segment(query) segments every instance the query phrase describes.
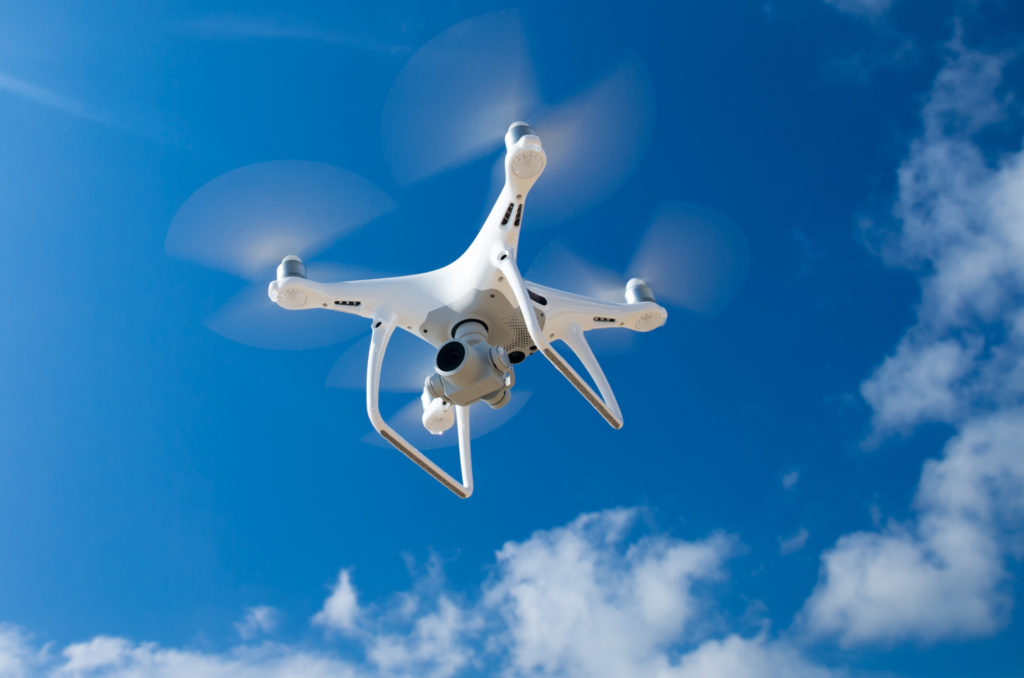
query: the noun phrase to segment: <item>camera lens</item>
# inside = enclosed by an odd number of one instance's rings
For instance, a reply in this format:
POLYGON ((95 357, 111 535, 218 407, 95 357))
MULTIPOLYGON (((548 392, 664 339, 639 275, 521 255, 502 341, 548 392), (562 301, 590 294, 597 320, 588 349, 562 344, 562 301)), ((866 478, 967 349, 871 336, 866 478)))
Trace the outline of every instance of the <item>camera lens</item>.
POLYGON ((459 341, 450 341, 442 346, 439 350, 436 357, 436 365, 438 370, 442 372, 450 372, 458 368, 462 363, 465 358, 466 350, 463 344, 459 341))

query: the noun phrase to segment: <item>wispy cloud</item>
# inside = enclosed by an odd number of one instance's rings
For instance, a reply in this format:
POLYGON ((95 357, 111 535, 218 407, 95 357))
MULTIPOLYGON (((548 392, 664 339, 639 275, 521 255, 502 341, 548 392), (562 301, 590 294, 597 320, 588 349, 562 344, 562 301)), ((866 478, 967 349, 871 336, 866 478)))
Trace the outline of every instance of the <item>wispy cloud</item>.
POLYGON ((315 25, 275 19, 236 14, 223 14, 185 22, 181 26, 185 32, 209 39, 232 40, 258 39, 273 40, 311 41, 344 46, 356 49, 380 53, 400 55, 409 53, 413 50, 411 45, 380 40, 355 30, 345 31, 334 29, 326 29, 315 25))
POLYGON ((236 631, 243 640, 249 640, 268 633, 272 633, 277 627, 279 614, 275 608, 268 606, 255 606, 247 609, 244 618, 235 624, 236 631))
POLYGON ((80 102, 25 80, 0 72, 0 91, 76 117, 105 124, 112 124, 108 118, 80 102))
POLYGON ((986 153, 976 142, 977 133, 1005 119, 1007 106, 999 96, 1004 58, 967 50, 957 36, 923 110, 924 133, 913 141, 898 174, 898 230, 881 232, 882 250, 890 264, 923 269, 921 301, 915 321, 895 350, 863 384, 860 392, 873 409, 874 440, 925 422, 946 422, 958 431, 936 460, 925 463, 915 501, 916 517, 906 522, 891 522, 879 529, 846 535, 822 556, 822 577, 803 611, 803 619, 812 634, 837 636, 844 645, 907 640, 931 640, 992 634, 1006 623, 1011 602, 1006 589, 1008 577, 1004 560, 1020 546, 1007 540, 1024 524, 1024 506, 1018 489, 1024 484, 1024 336, 1021 330, 1024 307, 1024 151, 986 153))
POLYGON ((802 549, 806 544, 810 532, 805 528, 801 527, 795 534, 787 538, 780 540, 779 551, 781 555, 788 555, 802 549))
POLYGON ((859 15, 875 17, 880 16, 886 12, 892 4, 892 0, 826 0, 824 1, 841 11, 859 15))

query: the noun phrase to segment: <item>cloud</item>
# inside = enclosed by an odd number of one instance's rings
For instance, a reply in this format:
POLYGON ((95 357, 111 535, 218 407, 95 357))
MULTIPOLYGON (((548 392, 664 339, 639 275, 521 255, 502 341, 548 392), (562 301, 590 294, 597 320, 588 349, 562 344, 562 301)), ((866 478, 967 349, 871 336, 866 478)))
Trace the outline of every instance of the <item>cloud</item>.
POLYGON ((276 629, 279 615, 275 608, 268 606, 255 606, 247 609, 244 618, 239 622, 235 623, 235 628, 242 640, 248 640, 264 634, 271 633, 276 629))
POLYGON ((288 20, 259 17, 241 14, 220 14, 186 22, 181 26, 185 31, 209 39, 234 40, 254 39, 308 41, 347 46, 352 48, 387 54, 401 55, 411 52, 412 47, 408 45, 372 39, 365 35, 365 30, 347 32, 331 29, 326 29, 311 23, 303 24, 288 20))
POLYGON ((781 481, 782 487, 785 489, 791 489, 796 486, 800 478, 800 473, 796 470, 791 470, 783 475, 781 481))
POLYGON ((330 596, 325 602, 322 609, 312 618, 312 623, 334 631, 345 632, 353 631, 360 611, 356 593, 351 581, 351 575, 349 570, 343 568, 339 573, 337 581, 330 596))
POLYGON ((473 661, 474 652, 468 640, 480 626, 472 612, 468 612, 457 605, 446 595, 442 594, 436 602, 437 610, 414 619, 411 630, 378 634, 368 644, 367 655, 374 665, 388 675, 412 675, 433 678, 446 678, 453 676, 473 661))
POLYGON ((892 6, 892 0, 824 0, 830 5, 841 11, 849 12, 852 14, 858 14, 862 16, 880 16, 888 11, 891 4, 892 6))
POLYGON ((892 4, 890 0, 824 0, 829 4, 841 11, 863 16, 876 17, 880 16, 886 12, 892 4))
POLYGON ((792 648, 780 643, 770 643, 761 638, 747 639, 733 635, 721 640, 707 641, 695 650, 683 656, 678 666, 670 672, 659 674, 669 678, 706 678, 712 676, 716 678, 833 678, 842 674, 811 663, 792 648))
POLYGON ((952 44, 952 57, 939 74, 923 111, 923 134, 910 144, 910 152, 898 171, 899 196, 894 210, 902 225, 895 234, 884 232, 880 236, 882 254, 890 264, 924 270, 917 323, 905 335, 897 348, 862 386, 861 393, 874 410, 874 428, 881 433, 930 421, 956 423, 991 408, 1019 402, 1024 392, 1024 336, 1014 331, 1023 310, 1020 293, 1024 292, 1024 231, 1024 152, 1005 153, 998 165, 992 167, 974 137, 981 131, 1006 119, 1006 104, 997 94, 1004 59, 967 50, 957 37, 952 44))
POLYGON ((875 439, 924 422, 944 422, 955 427, 956 435, 946 444, 941 457, 924 465, 911 520, 844 536, 822 556, 821 577, 800 618, 810 634, 837 636, 844 645, 912 640, 927 641, 992 634, 1006 623, 1010 604, 1005 558, 1018 547, 1015 540, 1024 516, 1024 408, 1024 341, 1019 330, 1024 307, 1024 152, 987 154, 977 142, 977 134, 1006 119, 1006 103, 998 96, 1004 59, 966 49, 958 36, 923 108, 921 136, 913 141, 898 173, 899 194, 895 208, 900 228, 882 236, 882 253, 891 264, 922 269, 922 297, 915 321, 895 350, 863 384, 860 392, 872 407, 875 439))
MULTIPOLYGON (((371 675, 358 670, 353 664, 324 653, 310 651, 287 646, 267 645, 237 648, 222 654, 159 647, 156 643, 133 644, 123 639, 106 638, 110 650, 116 649, 116 654, 107 654, 103 663, 96 661, 88 665, 73 665, 71 660, 53 668, 53 674, 94 678, 200 678, 282 678, 301 675, 305 678, 354 678, 371 675)), ((91 656, 94 641, 68 646, 64 654, 91 656)))
POLYGON ((785 539, 780 540, 779 551, 781 555, 788 555, 802 549, 806 544, 809 534, 806 528, 801 527, 795 534, 785 539))
POLYGON ((655 535, 623 547, 626 531, 636 518, 636 510, 618 510, 584 515, 562 528, 536 533, 524 543, 507 543, 498 554, 498 575, 485 591, 485 605, 500 614, 511 666, 515 675, 587 675, 592 676, 655 675, 655 667, 671 664, 665 648, 686 635, 689 624, 703 609, 692 588, 696 583, 722 578, 721 565, 734 549, 733 540, 719 535, 700 542, 683 542, 655 535))
POLYGON ((22 632, 15 628, 0 624, 0 678, 22 678, 30 675, 30 671, 36 663, 36 653, 31 647, 28 639, 22 632))
POLYGON ((0 629, 0 677, 77 676, 84 678, 224 678, 281 678, 292 676, 355 678, 448 677, 467 675, 584 677, 657 676, 664 678, 829 677, 841 674, 807 660, 796 648, 765 633, 747 638, 729 632, 716 636, 723 626, 708 589, 725 579, 725 562, 737 549, 734 539, 720 534, 692 542, 657 533, 640 534, 639 509, 616 509, 582 515, 565 526, 536 532, 524 541, 506 543, 498 552, 490 574, 477 589, 460 594, 446 588, 435 558, 409 591, 396 592, 382 601, 360 605, 351 572, 343 568, 316 624, 339 624, 348 633, 343 648, 358 648, 348 656, 332 645, 320 650, 267 642, 243 644, 222 652, 208 652, 103 636, 66 646, 59 654, 37 661, 28 660, 40 652, 19 631, 0 629))
POLYGON ((92 110, 80 102, 19 78, 0 72, 0 91, 79 118, 105 124, 112 124, 107 118, 92 110))
POLYGON ((922 337, 915 334, 903 338, 895 354, 889 357, 861 387, 861 396, 873 407, 873 425, 880 430, 903 429, 924 421, 953 421, 961 409, 963 380, 972 370, 978 350, 977 342, 972 341, 966 346, 962 339, 951 337, 937 340, 931 337, 922 337))
POLYGON ((875 641, 934 640, 991 634, 1005 624, 1011 601, 1003 589, 1006 578, 997 519, 1002 514, 1018 521, 1022 518, 1021 491, 1024 478, 1024 410, 1015 410, 972 421, 948 445, 943 459, 930 461, 925 467, 915 503, 919 511, 918 519, 907 524, 891 524, 881 532, 859 532, 843 537, 822 559, 822 579, 805 608, 806 621, 815 634, 836 634, 845 646, 875 641))

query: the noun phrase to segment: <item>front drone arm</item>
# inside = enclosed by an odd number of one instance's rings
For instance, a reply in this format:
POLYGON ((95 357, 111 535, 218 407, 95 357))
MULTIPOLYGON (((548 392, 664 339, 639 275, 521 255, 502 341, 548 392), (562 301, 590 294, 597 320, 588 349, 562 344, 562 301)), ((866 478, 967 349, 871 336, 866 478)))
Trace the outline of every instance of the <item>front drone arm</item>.
POLYGON ((379 386, 382 364, 387 345, 396 325, 394 314, 386 312, 377 314, 372 321, 372 332, 368 359, 366 393, 368 415, 376 431, 389 443, 413 461, 460 498, 468 498, 473 491, 469 422, 469 407, 455 405, 459 445, 462 482, 457 481, 432 461, 391 427, 379 413, 379 386))
POLYGON ((567 326, 565 334, 561 337, 581 361, 600 391, 599 395, 552 346, 540 325, 527 286, 515 263, 514 253, 510 250, 503 250, 496 254, 496 263, 506 279, 517 302, 532 340, 537 347, 545 356, 590 403, 614 429, 622 428, 623 422, 621 412, 607 379, 583 335, 583 329, 579 323, 571 323, 567 326))

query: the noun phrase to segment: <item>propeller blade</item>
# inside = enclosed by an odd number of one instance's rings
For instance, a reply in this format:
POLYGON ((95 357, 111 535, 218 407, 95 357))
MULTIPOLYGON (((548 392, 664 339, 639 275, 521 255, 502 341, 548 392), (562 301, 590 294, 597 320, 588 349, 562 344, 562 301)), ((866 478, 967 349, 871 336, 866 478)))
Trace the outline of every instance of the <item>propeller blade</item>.
POLYGON ((247 165, 219 176, 198 189, 182 206, 172 221, 165 244, 167 254, 250 280, 271 280, 276 267, 284 255, 296 254, 305 259, 317 254, 341 237, 392 210, 395 205, 386 194, 367 180, 349 171, 323 163, 297 160, 278 160, 247 165))
POLYGON ((706 314, 719 313, 735 295, 744 281, 749 264, 749 246, 745 235, 732 220, 711 208, 689 203, 667 202, 662 204, 640 241, 629 265, 621 275, 581 258, 558 242, 553 242, 538 254, 527 270, 527 278, 531 281, 607 301, 622 302, 626 281, 631 277, 640 277, 650 284, 658 302, 706 314))
MULTIPOLYGON (((456 24, 430 41, 415 54, 398 75, 385 103, 382 124, 382 141, 389 165, 399 185, 408 185, 500 151, 505 131, 514 120, 526 120, 537 130, 548 155, 548 166, 531 195, 530 224, 544 225, 557 223, 587 210, 606 199, 633 173, 649 146, 654 123, 654 96, 650 77, 639 58, 629 57, 603 76, 556 105, 545 105, 538 93, 533 59, 527 49, 518 12, 510 10, 487 14, 456 24)), ((498 158, 494 172, 503 181, 503 158, 498 158)))
MULTIPOLYGON (((421 402, 418 397, 399 410, 396 414, 386 419, 388 423, 412 444, 423 450, 430 450, 459 445, 455 426, 440 436, 431 435, 422 425, 421 418, 423 410, 421 402)), ((513 390, 511 401, 505 407, 495 410, 481 402, 470 406, 470 437, 475 440, 492 432, 505 424, 520 412, 532 394, 530 391, 513 390)), ((372 432, 362 437, 362 442, 380 447, 391 447, 378 434, 372 432)))
POLYGON ((615 302, 622 300, 625 281, 621 274, 601 267, 575 253, 558 241, 553 241, 537 254, 526 269, 525 276, 529 281, 606 301, 615 302))
POLYGON ((257 282, 247 286, 206 321, 207 326, 222 337, 253 347, 278 350, 300 350, 324 347, 346 340, 365 328, 365 323, 337 312, 323 312, 315 309, 308 311, 289 311, 281 308, 267 297, 267 283, 257 282))
POLYGON ((749 265, 749 245, 745 234, 731 219, 711 208, 689 203, 667 202, 662 204, 641 242, 627 271, 630 276, 640 277, 649 283, 658 301, 710 315, 720 312, 738 292, 746 276, 749 265))
POLYGON ((527 222, 531 227, 542 227, 561 223, 595 207, 610 197, 636 170, 650 145, 654 124, 654 103, 653 86, 647 70, 638 58, 630 56, 608 74, 577 95, 538 114, 534 123, 546 152, 549 163, 529 196, 527 222))
POLYGON ((428 42, 414 54, 396 78, 384 105, 382 120, 382 140, 387 161, 397 182, 404 186, 476 159, 501 148, 505 131, 510 124, 536 109, 538 102, 533 67, 526 47, 518 11, 508 10, 486 14, 455 24, 428 42))
MULTIPOLYGON (((391 338, 382 368, 380 390, 389 393, 417 393, 423 391, 425 377, 432 372, 436 349, 424 341, 404 332, 396 332, 391 338)), ((369 345, 369 336, 354 344, 341 355, 330 370, 325 385, 329 387, 353 390, 365 390, 369 345)), ((364 329, 369 330, 368 322, 364 329)))

